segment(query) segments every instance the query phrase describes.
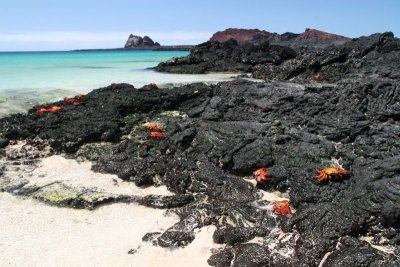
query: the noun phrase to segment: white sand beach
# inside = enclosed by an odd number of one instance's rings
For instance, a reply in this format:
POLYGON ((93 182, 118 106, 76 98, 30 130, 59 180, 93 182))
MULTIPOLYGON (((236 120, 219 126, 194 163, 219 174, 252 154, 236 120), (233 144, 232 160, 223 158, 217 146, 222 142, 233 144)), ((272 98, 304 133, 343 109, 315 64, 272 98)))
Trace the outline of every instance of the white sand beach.
POLYGON ((207 266, 206 262, 211 253, 212 235, 214 227, 203 228, 197 235, 193 243, 182 249, 171 250, 154 246, 150 243, 142 241, 142 236, 149 232, 162 231, 179 220, 176 216, 164 216, 165 211, 144 207, 134 204, 116 204, 104 206, 92 211, 52 207, 31 199, 21 199, 6 193, 0 193, 0 266, 158 266, 189 266, 207 266), (133 254, 127 254, 132 248, 138 251, 133 254))
MULTIPOLYGON (((137 204, 125 204, 119 203, 102 206, 92 211, 80 209, 62 208, 50 206, 36 200, 18 197, 8 193, 0 193, 0 266, 145 266, 188 266, 207 266, 207 260, 211 253, 211 249, 219 246, 212 243, 213 226, 203 228, 198 232, 194 241, 186 247, 172 250, 152 245, 151 242, 143 242, 141 237, 150 232, 162 232, 180 220, 177 216, 159 209, 144 207, 137 204), (128 253, 131 249, 136 251, 132 254, 128 253)), ((142 189, 137 187, 132 183, 123 181, 115 175, 96 173, 90 170, 91 162, 80 162, 57 155, 42 159, 35 170, 19 167, 8 174, 15 175, 24 171, 29 181, 28 185, 41 184, 46 184, 57 181, 69 186, 89 188, 96 188, 97 191, 115 194, 124 194, 142 196, 151 194, 164 195, 173 195, 163 186, 142 189)))
MULTIPOLYGON (((141 206, 135 203, 128 204, 122 203, 117 203, 101 206, 92 211, 83 209, 62 208, 48 205, 31 198, 26 198, 15 196, 9 193, 3 192, 0 197, 0 266, 138 266, 142 267, 167 266, 200 266, 207 266, 207 260, 211 254, 211 249, 220 247, 212 242, 212 237, 215 227, 211 226, 199 230, 194 241, 186 247, 173 250, 155 246, 150 242, 143 242, 141 237, 150 232, 162 232, 179 221, 178 216, 161 209, 157 209, 141 206)), ((29 181, 26 186, 44 185, 56 182, 74 188, 86 188, 109 194, 137 196, 156 195, 174 195, 164 186, 140 188, 130 182, 123 181, 115 175, 96 173, 91 170, 92 163, 88 161, 81 162, 58 155, 54 155, 40 159, 36 166, 28 165, 7 165, 5 176, 0 178, 10 177, 29 181)), ((11 154, 21 149, 24 143, 19 142, 15 145, 10 145, 5 152, 11 154)))

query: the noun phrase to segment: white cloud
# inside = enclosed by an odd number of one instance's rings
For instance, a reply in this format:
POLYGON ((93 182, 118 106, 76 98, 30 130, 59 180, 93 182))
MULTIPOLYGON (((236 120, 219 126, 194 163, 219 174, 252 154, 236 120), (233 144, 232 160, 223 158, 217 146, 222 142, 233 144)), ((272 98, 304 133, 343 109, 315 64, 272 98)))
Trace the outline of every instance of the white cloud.
POLYGON ((0 34, 0 50, 54 50, 88 48, 110 48, 123 47, 130 33, 142 36, 146 35, 150 36, 153 40, 165 45, 196 44, 206 41, 211 37, 212 33, 208 32, 183 31, 165 32, 143 32, 139 31, 129 32, 91 32, 70 31, 66 32, 40 32, 9 34, 0 34))

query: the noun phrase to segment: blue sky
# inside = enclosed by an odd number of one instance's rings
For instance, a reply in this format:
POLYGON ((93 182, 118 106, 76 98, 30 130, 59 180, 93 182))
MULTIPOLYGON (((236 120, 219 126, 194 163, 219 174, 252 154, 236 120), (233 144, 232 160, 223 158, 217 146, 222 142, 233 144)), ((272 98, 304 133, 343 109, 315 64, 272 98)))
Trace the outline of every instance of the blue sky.
POLYGON ((175 0, 109 0, 0 0, 0 51, 21 50, 59 50, 85 48, 110 48, 123 46, 129 34, 148 35, 162 44, 196 44, 207 40, 213 32, 232 27, 243 28, 257 28, 272 32, 282 33, 288 31, 299 33, 308 27, 351 37, 371 34, 376 32, 393 31, 396 36, 400 36, 400 0, 394 0, 272 0, 202 0, 198 1, 190 0, 181 1, 175 0))

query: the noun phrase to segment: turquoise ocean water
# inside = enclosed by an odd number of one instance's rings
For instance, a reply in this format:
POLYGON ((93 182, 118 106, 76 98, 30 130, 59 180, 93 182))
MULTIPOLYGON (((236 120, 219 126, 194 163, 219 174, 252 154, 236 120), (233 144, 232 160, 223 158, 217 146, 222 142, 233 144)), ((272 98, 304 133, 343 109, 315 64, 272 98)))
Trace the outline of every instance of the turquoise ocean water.
POLYGON ((13 113, 25 111, 34 105, 61 99, 65 96, 72 96, 78 94, 84 94, 94 89, 116 83, 129 83, 137 87, 153 82, 163 86, 200 81, 218 81, 227 79, 232 75, 228 74, 188 75, 158 73, 149 69, 161 62, 177 56, 185 56, 189 53, 185 51, 68 51, 64 52, 0 52, 0 117, 13 113))

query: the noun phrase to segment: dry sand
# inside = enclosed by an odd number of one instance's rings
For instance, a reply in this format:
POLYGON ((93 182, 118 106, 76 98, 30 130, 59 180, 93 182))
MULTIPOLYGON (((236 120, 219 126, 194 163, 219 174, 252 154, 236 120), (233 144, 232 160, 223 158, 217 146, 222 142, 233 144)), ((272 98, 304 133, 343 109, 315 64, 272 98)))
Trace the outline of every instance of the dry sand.
POLYGON ((211 253, 212 237, 213 227, 204 228, 196 235, 196 239, 187 248, 172 250, 156 247, 147 242, 142 242, 142 236, 148 232, 162 231, 178 221, 178 217, 172 216, 164 217, 165 211, 143 207, 135 204, 117 204, 101 207, 94 211, 52 207, 30 199, 23 199, 17 198, 7 193, 0 193, 0 266, 189 266, 208 266, 206 262, 211 253), (127 254, 130 249, 137 249, 137 254, 127 254))
POLYGON ((78 162, 72 159, 67 159, 59 155, 56 155, 42 159, 37 168, 32 171, 29 178, 30 184, 47 184, 58 181, 66 185, 73 187, 77 187, 92 188, 98 191, 115 194, 144 196, 149 194, 164 195, 174 195, 164 186, 154 187, 152 186, 145 189, 137 187, 134 183, 124 181, 116 176, 117 175, 96 173, 91 170, 92 163, 88 161, 84 162, 78 162))

